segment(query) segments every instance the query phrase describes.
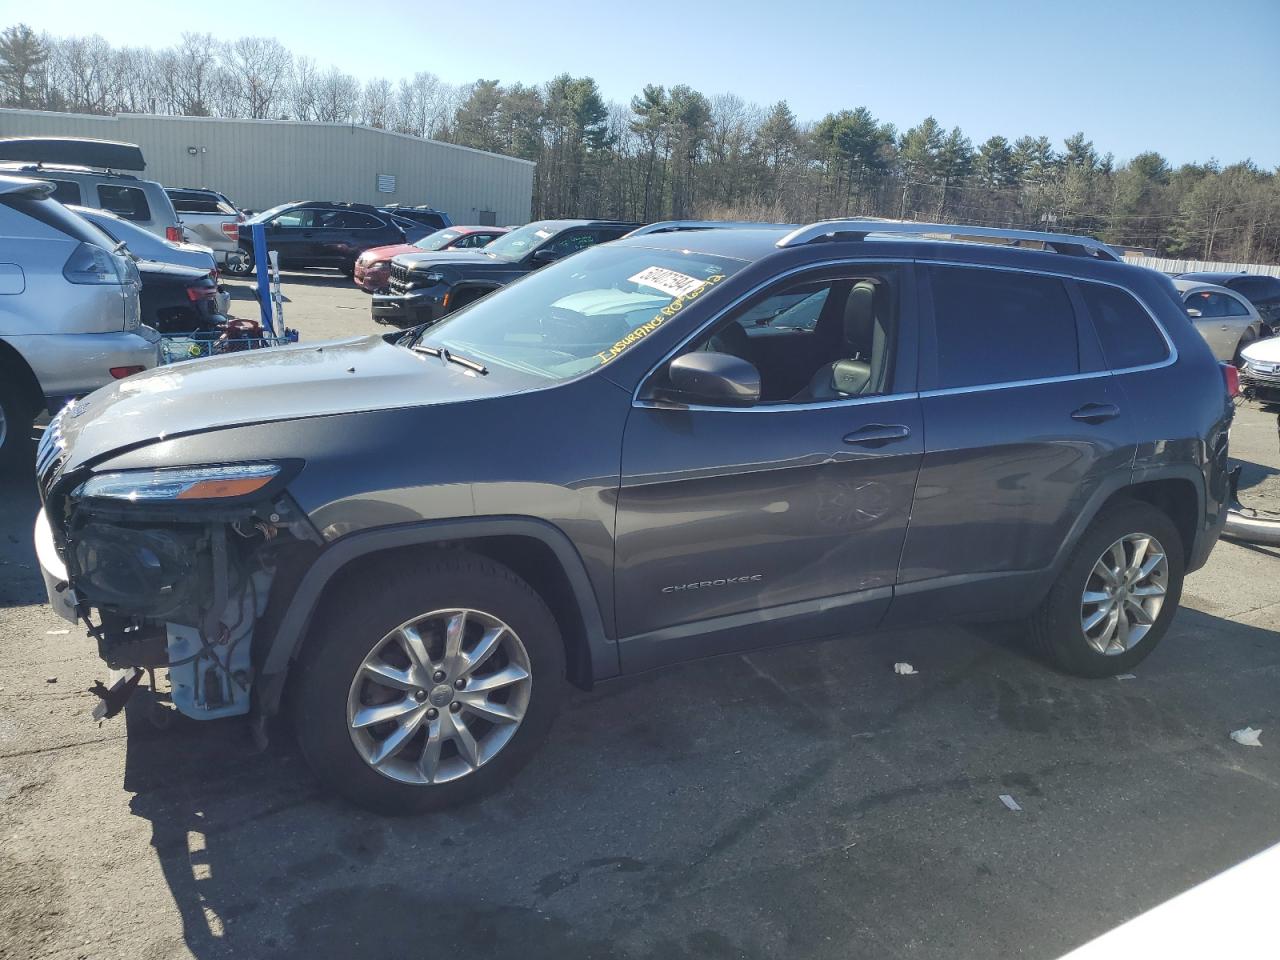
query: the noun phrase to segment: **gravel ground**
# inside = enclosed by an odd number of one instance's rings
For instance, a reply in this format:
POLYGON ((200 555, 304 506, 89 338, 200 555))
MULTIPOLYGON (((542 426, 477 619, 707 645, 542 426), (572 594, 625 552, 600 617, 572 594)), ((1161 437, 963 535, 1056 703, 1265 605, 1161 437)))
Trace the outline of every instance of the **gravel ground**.
MULTIPOLYGON (((240 723, 151 725, 144 697, 116 720, 93 723, 86 688, 104 673, 89 642, 48 610, 29 544, 36 501, 27 478, 0 485, 0 958, 310 958, 474 956, 662 958, 723 957, 1053 957, 1280 841, 1280 711, 1275 694, 1280 677, 1280 551, 1225 543, 1187 584, 1183 607, 1163 645, 1129 680, 1082 681, 1055 674, 1022 653, 1016 632, 944 626, 808 644, 687 665, 574 695, 540 757, 501 795, 451 814, 400 820, 378 819, 320 794, 288 742, 256 755, 240 723), (1227 733, 1245 725, 1263 728, 1262 749, 1234 745, 1227 733), (917 676, 894 675, 896 659, 915 664, 917 676), (1010 794, 1023 809, 1007 810, 999 795, 1010 794)), ((286 315, 306 340, 373 330, 364 295, 338 279, 288 278, 286 315)), ((1276 499, 1276 417, 1244 406, 1233 434, 1233 450, 1250 465, 1243 497, 1260 504, 1276 499)))

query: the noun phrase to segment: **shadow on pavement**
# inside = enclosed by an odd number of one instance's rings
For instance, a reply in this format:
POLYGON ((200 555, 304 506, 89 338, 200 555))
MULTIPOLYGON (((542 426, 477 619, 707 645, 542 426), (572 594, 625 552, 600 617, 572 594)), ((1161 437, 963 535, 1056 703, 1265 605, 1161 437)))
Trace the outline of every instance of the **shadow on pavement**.
POLYGON ((1131 680, 1080 681, 1053 673, 1019 652, 1016 633, 941 628, 844 639, 703 662, 607 685, 570 699, 546 747, 508 789, 466 809, 413 819, 381 819, 324 796, 285 740, 256 756, 242 726, 181 721, 164 733, 150 728, 142 698, 131 704, 125 781, 134 814, 151 822, 154 849, 182 918, 187 946, 197 957, 518 956, 525 958, 1056 956, 1279 841, 1280 762, 1270 752, 1237 748, 1225 733, 1246 723, 1270 729, 1280 717, 1274 693, 1280 649, 1275 632, 1184 609, 1163 645, 1131 680), (894 660, 912 661, 919 675, 894 676, 894 660), (1013 795, 1022 810, 1007 810, 999 795, 1013 795))

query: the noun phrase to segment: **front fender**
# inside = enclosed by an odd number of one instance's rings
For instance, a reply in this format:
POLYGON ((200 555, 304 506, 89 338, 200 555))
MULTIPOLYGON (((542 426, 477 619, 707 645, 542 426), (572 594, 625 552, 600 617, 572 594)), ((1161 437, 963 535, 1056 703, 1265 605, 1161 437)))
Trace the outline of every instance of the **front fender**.
POLYGON ((591 678, 598 680, 617 675, 620 671, 617 647, 605 630, 599 604, 578 551, 565 533, 547 522, 528 517, 504 516, 427 521, 359 532, 338 539, 321 551, 301 577, 281 613, 262 661, 261 676, 255 686, 257 710, 263 717, 275 714, 290 665, 295 658, 325 591, 348 563, 373 554, 400 548, 497 537, 525 537, 537 540, 551 550, 560 563, 574 596, 584 628, 591 678))

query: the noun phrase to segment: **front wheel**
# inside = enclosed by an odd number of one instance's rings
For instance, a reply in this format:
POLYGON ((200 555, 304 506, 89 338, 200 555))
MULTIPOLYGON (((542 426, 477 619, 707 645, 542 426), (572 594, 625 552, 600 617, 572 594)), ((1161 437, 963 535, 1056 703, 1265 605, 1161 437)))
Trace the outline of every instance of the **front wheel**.
POLYGON ((1178 607, 1184 575, 1183 543, 1177 529, 1165 513, 1145 502, 1127 501, 1104 509, 1081 538, 1060 576, 1031 620, 1031 635, 1042 655, 1064 671, 1086 677, 1103 677, 1125 672, 1144 659, 1161 640, 1178 607))
POLYGON ((403 814, 444 808, 477 796, 504 783, 530 758, 552 724, 562 695, 565 671, 563 644, 556 622, 540 597, 508 568, 481 556, 450 551, 407 569, 385 566, 352 582, 303 650, 294 706, 297 735, 305 757, 323 781, 355 803, 382 813, 403 814))

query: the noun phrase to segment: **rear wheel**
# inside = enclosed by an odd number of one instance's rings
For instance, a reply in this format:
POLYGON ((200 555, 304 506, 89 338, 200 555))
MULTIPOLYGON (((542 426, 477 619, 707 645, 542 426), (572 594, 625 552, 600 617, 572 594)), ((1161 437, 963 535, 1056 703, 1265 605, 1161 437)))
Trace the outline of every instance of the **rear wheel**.
POLYGON ((1183 544, 1177 529, 1165 513, 1146 503, 1131 501, 1112 505, 1099 514, 1075 548, 1058 581, 1031 620, 1032 638, 1043 655, 1062 670, 1085 677, 1111 676, 1129 670, 1152 651, 1166 631, 1179 603, 1184 573, 1183 544))
POLYGON ((1233 365, 1238 367, 1242 366, 1244 361, 1242 356, 1243 350, 1258 340, 1258 333, 1250 328, 1241 336, 1234 354, 1233 361, 1233 365))
POLYGON ((510 570, 484 557, 450 551, 411 569, 383 568, 352 583, 304 650, 295 698, 295 719, 301 750, 326 784, 359 805, 385 813, 410 813, 443 808, 473 798, 504 783, 530 758, 554 719, 562 693, 565 673, 563 645, 555 620, 537 594, 510 570))

